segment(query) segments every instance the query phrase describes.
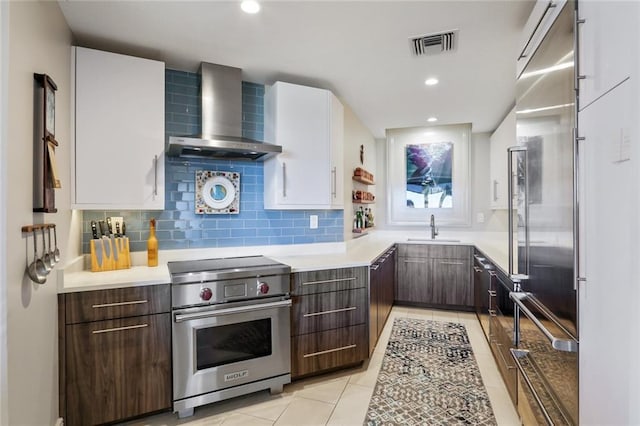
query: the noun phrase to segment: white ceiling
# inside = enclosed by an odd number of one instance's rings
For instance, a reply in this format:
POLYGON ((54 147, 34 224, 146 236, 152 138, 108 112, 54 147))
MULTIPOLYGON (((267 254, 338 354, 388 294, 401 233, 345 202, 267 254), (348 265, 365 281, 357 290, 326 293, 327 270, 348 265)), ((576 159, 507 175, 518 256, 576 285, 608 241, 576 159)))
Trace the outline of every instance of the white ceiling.
POLYGON ((521 29, 534 3, 528 0, 420 1, 263 1, 261 13, 249 16, 240 10, 239 1, 62 1, 58 3, 79 45, 163 60, 169 68, 196 72, 199 62, 204 61, 242 68, 244 81, 268 84, 281 80, 330 89, 350 107, 376 138, 385 137, 385 129, 427 125, 427 117, 434 115, 440 120, 435 124, 472 123, 473 132, 493 131, 513 104, 515 89, 515 62, 521 29), (408 37, 458 29, 457 51, 427 57, 413 57, 408 37), (437 86, 426 87, 423 80, 434 75, 441 81, 437 86))

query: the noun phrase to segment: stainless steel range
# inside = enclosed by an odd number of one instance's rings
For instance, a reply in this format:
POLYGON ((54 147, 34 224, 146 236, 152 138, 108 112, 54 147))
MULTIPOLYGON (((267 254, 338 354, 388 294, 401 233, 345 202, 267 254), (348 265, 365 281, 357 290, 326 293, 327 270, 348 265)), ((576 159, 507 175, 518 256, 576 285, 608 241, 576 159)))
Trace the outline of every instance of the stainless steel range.
POLYGON ((180 418, 192 415, 194 407, 269 388, 273 394, 281 392, 284 384, 290 383, 290 267, 263 256, 252 256, 172 262, 168 263, 172 283, 173 347, 173 408, 180 418))

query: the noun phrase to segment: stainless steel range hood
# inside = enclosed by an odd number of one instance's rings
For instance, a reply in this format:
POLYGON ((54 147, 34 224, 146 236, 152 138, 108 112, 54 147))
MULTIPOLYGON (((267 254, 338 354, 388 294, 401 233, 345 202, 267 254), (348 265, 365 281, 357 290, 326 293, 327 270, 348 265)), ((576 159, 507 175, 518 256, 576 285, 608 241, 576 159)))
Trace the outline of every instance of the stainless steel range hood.
POLYGON ((175 157, 225 159, 262 161, 281 152, 283 147, 242 137, 242 90, 241 69, 209 63, 202 63, 200 69, 201 79, 201 100, 202 134, 189 136, 170 136, 169 141, 168 156, 175 157))

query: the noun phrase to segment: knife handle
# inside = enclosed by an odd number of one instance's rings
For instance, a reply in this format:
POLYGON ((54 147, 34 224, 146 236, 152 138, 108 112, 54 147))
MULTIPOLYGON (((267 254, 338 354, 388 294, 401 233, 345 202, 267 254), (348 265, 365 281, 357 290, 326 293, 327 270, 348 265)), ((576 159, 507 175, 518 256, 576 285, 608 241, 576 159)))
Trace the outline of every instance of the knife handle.
POLYGON ((111 217, 107 217, 106 220, 108 232, 109 233, 108 236, 112 234, 113 233, 112 229, 112 224, 111 217))
POLYGON ((105 236, 107 235, 106 230, 106 226, 105 221, 102 221, 102 220, 98 222, 99 227, 101 235, 101 236, 105 236))
POLYGON ((97 227, 96 222, 92 220, 91 222, 91 226, 92 234, 93 239, 98 239, 97 231, 97 227))
POLYGON ((122 222, 122 236, 125 236, 126 234, 126 224, 124 220, 122 222))

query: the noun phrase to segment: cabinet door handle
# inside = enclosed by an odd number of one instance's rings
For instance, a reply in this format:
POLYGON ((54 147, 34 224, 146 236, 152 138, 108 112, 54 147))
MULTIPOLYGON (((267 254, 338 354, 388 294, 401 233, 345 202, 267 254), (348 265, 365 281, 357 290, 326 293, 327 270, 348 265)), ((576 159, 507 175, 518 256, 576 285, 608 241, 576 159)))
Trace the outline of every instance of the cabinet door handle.
POLYGON ((425 263, 425 261, 423 260, 417 260, 407 259, 403 259, 404 263, 425 263))
POLYGON ((108 329, 96 330, 92 331, 92 334, 98 334, 114 332, 121 331, 136 329, 148 327, 147 323, 143 324, 130 326, 118 327, 108 329))
POLYGON ((282 193, 283 197, 286 197, 286 164, 284 161, 282 164, 282 193))
POLYGON ((509 364, 506 359, 502 353, 502 350, 503 344, 499 343, 496 342, 496 345, 498 348, 497 352, 499 353, 501 360, 502 358, 503 363, 509 371, 510 370, 514 369, 517 367, 513 365, 509 365, 509 364))
POLYGON ((450 265, 464 265, 464 262, 445 261, 444 261, 440 261, 439 263, 441 264, 450 265))
POLYGON ((355 344, 345 346, 341 347, 322 351, 306 354, 303 355, 303 358, 313 357, 333 352, 335 352, 350 349, 355 348, 358 346, 355 344))
POLYGON ((493 200, 495 203, 498 199, 497 190, 498 182, 499 181, 495 180, 493 182, 493 200))
POLYGON ((307 285, 313 285, 338 282, 353 281, 357 279, 355 277, 351 277, 349 278, 342 278, 326 280, 312 281, 308 282, 304 282, 300 285, 306 286, 307 285))
POLYGON ((330 314, 343 312, 356 310, 358 308, 354 306, 351 307, 344 308, 338 309, 325 311, 313 313, 308 313, 303 315, 303 317, 308 318, 306 317, 311 317, 330 314))
POLYGON ((335 200, 336 196, 337 190, 337 173, 335 165, 332 169, 332 176, 333 180, 332 185, 332 196, 335 200))
POLYGON ((488 294, 492 297, 496 297, 497 296, 497 292, 492 290, 488 290, 488 294))
POLYGON ((482 269, 476 266, 473 267, 473 268, 476 273, 482 272, 482 269))
POLYGON ((148 303, 148 300, 143 300, 129 301, 123 302, 119 302, 100 304, 96 304, 92 305, 92 308, 104 308, 129 305, 142 304, 148 303))
POLYGON ((158 196, 158 157, 156 154, 154 157, 154 190, 153 192, 154 196, 158 196))
POLYGON ((525 58, 529 55, 528 49, 531 42, 537 34, 546 18, 549 11, 557 5, 552 2, 554 1, 549 0, 549 1, 545 10, 536 25, 533 31, 522 50, 519 55, 517 60, 525 58))

